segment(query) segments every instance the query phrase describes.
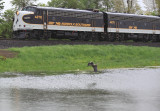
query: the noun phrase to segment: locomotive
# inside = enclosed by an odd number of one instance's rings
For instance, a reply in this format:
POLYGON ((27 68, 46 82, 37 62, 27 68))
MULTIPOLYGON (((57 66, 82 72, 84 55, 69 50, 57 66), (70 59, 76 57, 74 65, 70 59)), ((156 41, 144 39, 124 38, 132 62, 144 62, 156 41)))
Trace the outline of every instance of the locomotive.
POLYGON ((34 38, 39 39, 47 39, 51 38, 62 39, 81 40, 86 41, 92 40, 93 41, 99 40, 104 41, 116 41, 131 40, 138 41, 140 40, 145 42, 152 41, 160 41, 160 17, 154 16, 138 15, 121 13, 101 12, 97 10, 84 10, 72 9, 60 8, 48 7, 32 6, 28 6, 19 11, 17 11, 15 15, 13 26, 13 38, 22 39, 30 39, 34 38))

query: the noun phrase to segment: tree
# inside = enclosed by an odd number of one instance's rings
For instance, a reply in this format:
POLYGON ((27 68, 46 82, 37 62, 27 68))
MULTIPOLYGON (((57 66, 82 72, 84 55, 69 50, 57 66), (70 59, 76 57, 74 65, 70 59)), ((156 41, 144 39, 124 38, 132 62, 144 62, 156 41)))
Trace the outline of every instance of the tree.
POLYGON ((103 0, 103 2, 102 2, 104 7, 103 10, 108 12, 113 10, 114 2, 113 0, 103 0))
POLYGON ((34 5, 34 3, 38 0, 12 0, 11 3, 13 7, 14 5, 16 9, 19 9, 25 7, 25 6, 34 5))
POLYGON ((1 10, 4 8, 3 4, 6 3, 1 0, 0 1, 0 10, 1 10))
POLYGON ((154 16, 159 15, 160 15, 160 0, 152 0, 150 1, 151 5, 150 8, 148 4, 147 7, 148 5, 147 10, 146 14, 151 15, 156 15, 154 16))
MULTIPOLYGON (((0 1, 0 15, 1 17, 1 10, 3 10, 4 6, 3 4, 5 3, 1 0, 0 1)), ((0 19, 1 19, 2 18, 0 18, 0 19)))
POLYGON ((62 0, 50 0, 52 1, 48 1, 47 5, 48 3, 48 6, 53 7, 61 7, 62 5, 62 0))
POLYGON ((125 3, 125 0, 103 0, 103 6, 106 8, 104 10, 108 12, 108 11, 112 12, 125 13, 128 11, 126 9, 127 7, 125 3))
POLYGON ((100 9, 102 7, 101 2, 104 0, 93 0, 93 2, 95 5, 94 9, 95 8, 96 9, 100 9))
POLYGON ((52 0, 48 2, 48 6, 57 7, 66 8, 81 9, 100 9, 101 8, 101 4, 99 3, 103 0, 52 0))
POLYGON ((38 6, 47 7, 47 5, 43 3, 39 3, 37 4, 38 6))
POLYGON ((132 6, 133 4, 132 5, 133 1, 131 0, 127 0, 127 9, 128 7, 127 12, 128 13, 132 12, 131 11, 132 6))
POLYGON ((102 11, 121 12, 135 13, 139 13, 142 12, 138 10, 141 10, 137 2, 137 0, 52 0, 48 2, 48 6, 59 7, 65 8, 82 9, 99 9, 102 11), (127 2, 127 3, 124 2, 128 1, 127 2))
POLYGON ((62 5, 64 5, 61 7, 66 8, 73 8, 74 9, 79 8, 79 1, 75 0, 64 0, 62 5))
POLYGON ((83 9, 98 9, 98 1, 92 0, 80 0, 80 7, 78 8, 83 9))
POLYGON ((155 2, 157 7, 158 15, 160 15, 160 0, 156 0, 155 2))
POLYGON ((56 7, 67 8, 79 9, 83 9, 83 5, 81 1, 83 0, 77 0, 79 1, 75 0, 52 0, 48 2, 48 6, 52 7, 56 7))
POLYGON ((115 0, 113 1, 113 5, 112 8, 113 6, 113 11, 117 12, 122 13, 126 12, 126 7, 123 0, 115 0))
POLYGON ((15 13, 13 9, 9 9, 11 10, 6 10, 3 15, 3 19, 1 19, 0 28, 1 29, 0 32, 0 36, 7 37, 7 38, 12 36, 12 32, 13 22, 14 13, 15 13))
POLYGON ((79 1, 75 0, 52 0, 48 2, 48 6, 56 7, 67 8, 71 8, 75 9, 80 7, 80 1, 78 0, 79 1))
POLYGON ((154 12, 155 10, 156 12, 156 4, 160 2, 157 0, 152 0, 153 7, 152 7, 154 12))
POLYGON ((5 11, 3 17, 6 19, 4 20, 8 22, 13 21, 15 11, 13 10, 15 9, 10 9, 5 11))
POLYGON ((138 15, 138 11, 140 14, 141 10, 141 9, 137 2, 137 0, 127 0, 127 13, 134 13, 132 14, 137 13, 138 15))

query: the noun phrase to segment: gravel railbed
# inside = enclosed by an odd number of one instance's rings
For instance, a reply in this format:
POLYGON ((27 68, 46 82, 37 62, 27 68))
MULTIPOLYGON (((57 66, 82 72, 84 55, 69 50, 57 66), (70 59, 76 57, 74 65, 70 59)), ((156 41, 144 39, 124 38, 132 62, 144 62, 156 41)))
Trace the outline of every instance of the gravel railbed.
POLYGON ((154 43, 150 42, 146 43, 140 42, 108 42, 104 41, 102 42, 98 41, 96 42, 77 41, 61 40, 46 40, 48 41, 44 40, 0 40, 0 49, 5 49, 15 47, 21 47, 30 46, 28 47, 33 46, 45 46, 60 45, 60 44, 63 45, 79 45, 83 44, 84 46, 84 44, 99 45, 107 45, 111 44, 116 45, 125 45, 140 46, 145 46, 156 47, 160 47, 160 42, 152 42, 154 43))

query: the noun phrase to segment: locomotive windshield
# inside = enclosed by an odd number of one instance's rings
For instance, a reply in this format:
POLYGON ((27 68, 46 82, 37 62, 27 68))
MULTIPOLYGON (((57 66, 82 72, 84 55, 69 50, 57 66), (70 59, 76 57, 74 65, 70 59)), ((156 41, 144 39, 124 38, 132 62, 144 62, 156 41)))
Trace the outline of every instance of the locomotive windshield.
POLYGON ((32 7, 26 7, 21 10, 23 11, 27 11, 36 12, 36 8, 32 7))

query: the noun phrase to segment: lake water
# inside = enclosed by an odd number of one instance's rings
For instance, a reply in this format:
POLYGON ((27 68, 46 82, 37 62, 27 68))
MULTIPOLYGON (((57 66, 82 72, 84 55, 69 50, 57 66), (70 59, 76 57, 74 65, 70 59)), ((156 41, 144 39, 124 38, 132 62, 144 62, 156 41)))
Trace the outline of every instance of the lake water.
POLYGON ((107 70, 100 74, 71 74, 48 76, 35 76, 19 74, 15 74, 5 73, 0 76, 0 111, 160 111, 160 68, 145 68, 141 69, 125 69, 107 70))

